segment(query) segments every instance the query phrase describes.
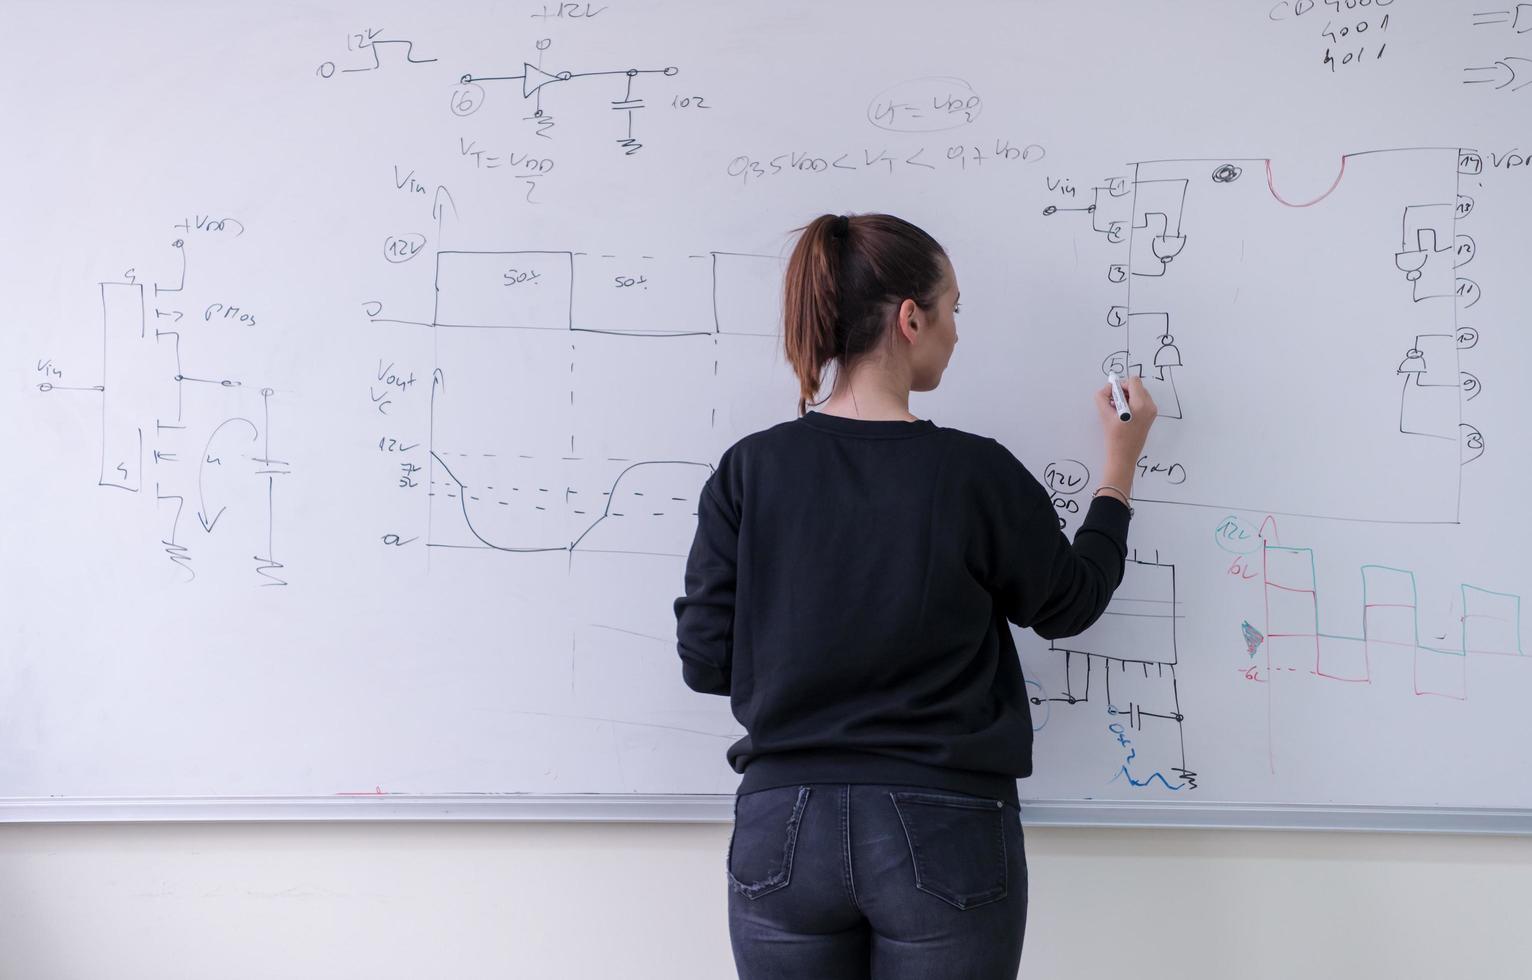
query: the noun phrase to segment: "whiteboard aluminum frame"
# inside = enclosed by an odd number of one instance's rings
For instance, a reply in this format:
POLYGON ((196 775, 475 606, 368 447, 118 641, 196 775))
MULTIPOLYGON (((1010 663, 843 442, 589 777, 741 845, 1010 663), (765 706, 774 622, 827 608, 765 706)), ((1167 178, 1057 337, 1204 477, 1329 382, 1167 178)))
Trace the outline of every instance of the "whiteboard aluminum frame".
MULTIPOLYGON (((369 795, 338 797, 116 798, 0 798, 0 823, 24 823, 272 821, 276 822, 417 821, 529 822, 548 821, 615 823, 649 822, 728 823, 733 819, 734 795, 556 794, 369 795)), ((1145 802, 1091 800, 1024 800, 1021 807, 1024 826, 1091 828, 1280 830, 1441 833, 1532 836, 1532 810, 1515 809, 1347 805, 1145 802)))

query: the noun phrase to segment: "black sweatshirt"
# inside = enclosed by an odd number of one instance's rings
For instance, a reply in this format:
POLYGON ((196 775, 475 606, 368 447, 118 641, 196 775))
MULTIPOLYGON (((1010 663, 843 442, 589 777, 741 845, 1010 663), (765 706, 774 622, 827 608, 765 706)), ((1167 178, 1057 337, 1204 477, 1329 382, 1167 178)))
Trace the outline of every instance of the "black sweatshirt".
POLYGON ((726 751, 731 768, 743 774, 738 793, 803 782, 904 783, 1017 802, 1016 780, 1031 774, 1033 735, 1027 691, 1008 621, 1050 639, 1075 635, 1100 617, 1123 574, 1129 509, 1107 494, 1094 499, 1072 545, 1061 530, 1048 491, 997 441, 925 422, 865 421, 812 413, 743 438, 726 452, 700 493, 697 530, 685 570, 685 595, 675 601, 683 679, 695 691, 730 696, 733 714, 748 733, 726 751))

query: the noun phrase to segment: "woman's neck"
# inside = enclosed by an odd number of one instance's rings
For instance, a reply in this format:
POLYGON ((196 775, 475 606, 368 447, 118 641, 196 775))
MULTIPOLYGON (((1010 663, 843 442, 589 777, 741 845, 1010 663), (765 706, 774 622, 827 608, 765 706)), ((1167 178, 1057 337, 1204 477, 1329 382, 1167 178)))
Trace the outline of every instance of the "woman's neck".
POLYGON ((838 376, 831 394, 816 410, 829 415, 873 421, 917 421, 909 409, 909 385, 907 380, 897 376, 876 362, 864 362, 844 376, 838 376))

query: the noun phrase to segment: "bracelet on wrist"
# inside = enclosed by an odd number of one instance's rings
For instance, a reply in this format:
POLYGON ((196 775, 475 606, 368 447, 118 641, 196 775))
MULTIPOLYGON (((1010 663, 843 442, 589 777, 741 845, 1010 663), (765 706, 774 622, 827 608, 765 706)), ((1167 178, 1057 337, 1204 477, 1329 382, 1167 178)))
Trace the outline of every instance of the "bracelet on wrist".
POLYGON ((1131 504, 1127 493, 1120 488, 1113 485, 1103 484, 1097 488, 1093 494, 1093 498, 1100 495, 1104 491, 1110 491, 1128 508, 1130 519, 1134 514, 1134 509, 1131 504))

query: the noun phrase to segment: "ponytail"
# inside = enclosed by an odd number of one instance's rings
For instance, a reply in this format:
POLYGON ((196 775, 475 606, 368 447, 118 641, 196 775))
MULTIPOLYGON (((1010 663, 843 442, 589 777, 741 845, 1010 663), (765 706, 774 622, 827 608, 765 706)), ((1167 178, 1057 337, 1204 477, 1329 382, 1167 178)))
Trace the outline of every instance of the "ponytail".
POLYGON ((822 214, 804 227, 787 263, 784 288, 784 335, 786 356, 800 382, 799 412, 802 416, 821 388, 823 368, 833 361, 842 369, 883 339, 892 325, 892 315, 904 298, 913 298, 921 308, 930 308, 941 285, 943 248, 927 233, 910 223, 885 213, 848 216, 822 214))
POLYGON ((849 218, 824 213, 805 227, 789 259, 785 275, 784 328, 786 355, 800 382, 798 410, 801 416, 820 388, 822 368, 839 354, 836 338, 836 326, 839 304, 838 291, 842 253, 849 230, 849 218))

